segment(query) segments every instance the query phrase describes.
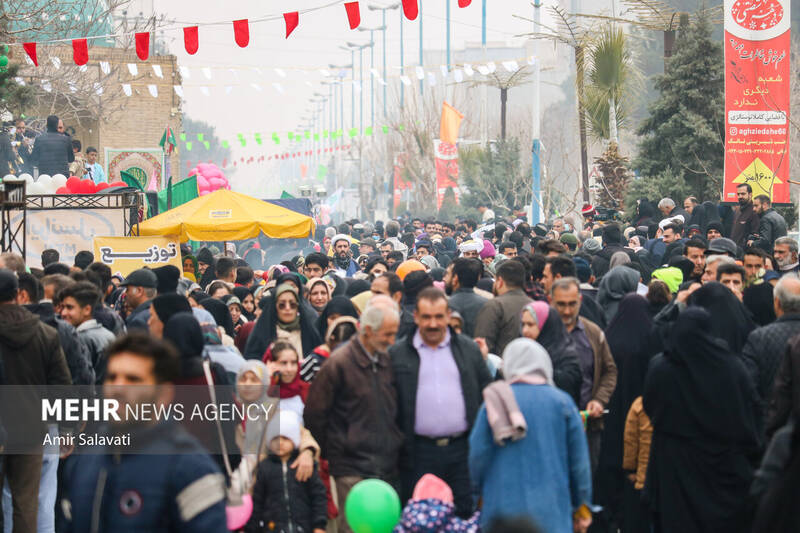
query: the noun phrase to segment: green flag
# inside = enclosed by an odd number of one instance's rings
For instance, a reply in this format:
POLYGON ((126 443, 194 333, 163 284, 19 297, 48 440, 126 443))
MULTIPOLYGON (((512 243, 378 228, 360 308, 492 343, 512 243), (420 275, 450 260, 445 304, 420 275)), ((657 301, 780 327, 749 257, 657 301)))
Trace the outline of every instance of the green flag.
POLYGON ((260 145, 262 144, 262 140, 261 135, 260 133, 255 133, 254 136, 257 144, 260 145))
POLYGON ((182 133, 179 134, 179 137, 181 141, 186 141, 186 134, 182 132, 182 133))
POLYGON ((222 147, 227 149, 228 147, 229 149, 229 142, 227 140, 223 140, 222 143, 222 147))
POLYGON ((373 131, 372 127, 367 127, 365 130, 365 135, 370 136, 372 135, 373 131))
POLYGON ((204 147, 205 145, 206 150, 210 150, 210 142, 208 141, 203 141, 204 147))
POLYGON ((327 167, 324 165, 320 164, 318 167, 317 172, 317 176, 318 180, 322 181, 325 178, 327 174, 327 167))
POLYGON ((282 199, 291 199, 295 198, 295 197, 287 192, 288 191, 283 190, 280 197, 282 199))
POLYGON ((198 133, 197 136, 197 140, 201 142, 205 141, 204 140, 204 134, 202 133, 198 133))
POLYGON ((358 133, 358 129, 356 128, 352 128, 349 130, 349 134, 350 138, 352 138, 356 137, 358 133))
POLYGON ((384 134, 388 134, 389 128, 387 125, 383 125, 382 128, 384 134))
POLYGON ((159 213, 167 212, 167 203, 168 193, 171 189, 171 206, 174 208, 191 200, 198 196, 197 181, 197 177, 194 175, 171 185, 170 189, 165 189, 158 192, 158 197, 159 213))
POLYGON ((187 141, 185 146, 187 151, 191 151, 192 149, 192 143, 191 141, 187 141))
POLYGON ((318 133, 315 133, 314 136, 314 141, 319 141, 320 139, 320 137, 318 133))

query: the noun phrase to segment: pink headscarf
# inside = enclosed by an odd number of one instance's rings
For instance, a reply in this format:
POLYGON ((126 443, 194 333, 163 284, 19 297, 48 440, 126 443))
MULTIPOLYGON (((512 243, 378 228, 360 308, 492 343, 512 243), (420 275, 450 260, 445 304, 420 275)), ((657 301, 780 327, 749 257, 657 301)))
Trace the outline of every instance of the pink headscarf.
POLYGON ((528 311, 535 319, 540 330, 542 329, 549 315, 550 307, 548 303, 541 301, 534 301, 523 307, 523 312, 528 311))
POLYGON ((483 240, 483 248, 479 254, 480 258, 483 259, 491 257, 495 257, 496 253, 495 248, 492 243, 488 240, 483 240))

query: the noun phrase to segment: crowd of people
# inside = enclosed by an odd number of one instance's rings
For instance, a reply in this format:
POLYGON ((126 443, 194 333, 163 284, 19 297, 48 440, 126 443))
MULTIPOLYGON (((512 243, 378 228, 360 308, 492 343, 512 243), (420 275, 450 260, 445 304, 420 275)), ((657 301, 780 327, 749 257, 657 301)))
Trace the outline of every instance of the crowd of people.
MULTIPOLYGON (((4 385, 81 384, 108 395, 120 385, 232 385, 240 405, 277 405, 277 415, 203 435, 169 421, 123 429, 148 435, 137 454, 116 447, 89 454, 65 447, 25 455, 5 454, 2 461, 4 531, 349 531, 343 507, 352 488, 365 478, 391 483, 407 508, 395 531, 775 532, 796 530, 800 484, 800 374, 800 284, 797 241, 786 236, 786 224, 764 196, 755 197, 747 184, 739 186, 739 207, 728 216, 722 207, 687 197, 681 210, 672 199, 639 200, 632 223, 597 221, 591 205, 579 217, 532 225, 522 217, 499 218, 484 207, 482 221, 408 218, 373 223, 356 220, 318 229, 313 241, 250 240, 232 249, 215 243, 181 248, 183 270, 169 265, 119 276, 84 250, 68 266, 53 249, 43 252, 41 268, 27 268, 21 256, 0 255, 0 379, 4 385), (435 476, 437 496, 420 512, 419 487, 435 476), (252 501, 252 512, 233 527, 232 517, 242 500, 252 501), (218 437, 229 446, 208 446, 218 437)), ((2 420, 4 444, 11 447, 21 420, 38 420, 38 405, 16 399, 12 418, 2 420)))
POLYGON ((96 183, 109 182, 104 169, 97 161, 98 149, 90 145, 83 151, 81 141, 70 136, 62 120, 57 115, 49 115, 45 122, 45 131, 38 133, 28 127, 24 118, 20 117, 7 124, 7 131, 0 132, 0 171, 1 175, 13 174, 19 176, 23 174, 33 175, 36 169, 40 175, 54 176, 59 174, 68 177, 73 176, 91 179, 96 183))

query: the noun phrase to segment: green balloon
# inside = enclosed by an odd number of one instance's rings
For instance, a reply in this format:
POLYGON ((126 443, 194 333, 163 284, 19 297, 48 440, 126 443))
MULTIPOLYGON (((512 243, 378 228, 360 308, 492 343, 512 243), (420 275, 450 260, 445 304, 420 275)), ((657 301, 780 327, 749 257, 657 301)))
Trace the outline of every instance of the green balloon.
POLYGON ((8 57, 4 55, 0 55, 0 68, 4 68, 8 66, 9 61, 8 57))
POLYGON ((382 480, 374 479, 368 479, 357 483, 350 491, 345 503, 345 515, 348 524, 354 533, 390 533, 398 522, 401 515, 401 505, 397 493, 392 486, 382 480))

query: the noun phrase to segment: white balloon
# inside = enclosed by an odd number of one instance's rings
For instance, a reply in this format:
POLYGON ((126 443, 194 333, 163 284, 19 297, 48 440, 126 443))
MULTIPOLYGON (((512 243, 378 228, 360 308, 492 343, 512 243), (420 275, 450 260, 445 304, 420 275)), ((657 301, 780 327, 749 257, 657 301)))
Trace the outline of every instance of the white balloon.
POLYGON ((35 195, 46 194, 44 187, 39 182, 35 182, 27 186, 26 194, 31 195, 35 195))
POLYGON ((52 180, 56 187, 52 190, 54 190, 58 188, 66 186, 67 180, 67 179, 64 175, 60 174, 55 174, 57 175, 52 176, 52 180))
POLYGON ((25 180, 28 185, 32 184, 33 182, 33 176, 27 173, 22 173, 24 174, 19 175, 17 179, 21 179, 25 180))
POLYGON ((41 175, 38 180, 37 183, 41 185, 44 189, 49 189, 53 182, 53 178, 51 176, 47 175, 41 175))
POLYGON ((37 182, 45 182, 50 180, 51 179, 50 175, 44 174, 40 174, 38 177, 37 182))
POLYGON ((13 180, 18 179, 17 176, 16 176, 12 174, 8 174, 3 177, 4 182, 6 180, 13 180))

